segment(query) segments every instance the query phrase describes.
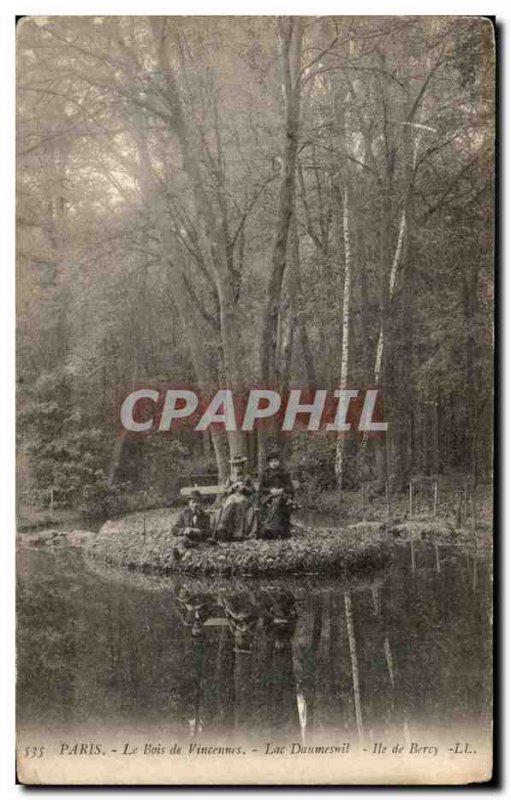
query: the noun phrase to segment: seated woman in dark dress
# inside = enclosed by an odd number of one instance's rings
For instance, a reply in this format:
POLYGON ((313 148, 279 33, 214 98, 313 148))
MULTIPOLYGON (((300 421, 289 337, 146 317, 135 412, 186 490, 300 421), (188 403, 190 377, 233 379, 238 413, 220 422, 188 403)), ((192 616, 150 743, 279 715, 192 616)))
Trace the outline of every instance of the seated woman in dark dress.
POLYGON ((267 465, 263 473, 259 489, 259 499, 262 510, 258 538, 277 539, 290 537, 290 518, 293 505, 294 488, 290 475, 281 465, 279 452, 273 451, 268 454, 267 465))

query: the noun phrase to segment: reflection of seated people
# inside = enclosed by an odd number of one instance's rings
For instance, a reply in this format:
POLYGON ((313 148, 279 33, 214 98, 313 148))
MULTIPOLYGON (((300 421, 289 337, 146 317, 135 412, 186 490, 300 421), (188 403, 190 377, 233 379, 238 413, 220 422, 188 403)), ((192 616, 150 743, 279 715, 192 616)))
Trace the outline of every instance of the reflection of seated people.
POLYGON ((236 455, 230 460, 231 474, 226 483, 224 498, 216 531, 216 538, 222 541, 239 541, 247 538, 251 535, 254 519, 253 497, 255 489, 252 479, 246 469, 247 457, 236 455))
POLYGON ((262 514, 259 537, 271 539, 280 538, 288 538, 290 534, 290 519, 293 506, 294 487, 289 473, 281 466, 279 452, 273 451, 268 454, 266 467, 263 472, 259 492, 259 497, 262 510, 262 514))
POLYGON ((198 637, 202 632, 203 627, 206 621, 212 616, 214 608, 214 601, 210 594, 198 591, 194 591, 185 585, 177 589, 174 595, 177 610, 184 626, 190 629, 190 632, 193 638, 198 637))
POLYGON ((235 732, 248 731, 253 732, 255 691, 255 681, 257 674, 254 668, 254 657, 253 650, 256 631, 260 613, 259 605, 253 592, 249 590, 234 591, 228 590, 221 593, 221 599, 227 623, 232 634, 233 676, 233 724, 235 732))
POLYGON ((207 644, 205 636, 204 625, 212 615, 214 607, 214 603, 210 594, 195 590, 185 584, 177 587, 174 593, 175 606, 182 623, 189 631, 192 638, 191 649, 186 649, 183 654, 187 664, 186 677, 187 689, 184 693, 186 700, 189 732, 192 737, 198 735, 203 729, 204 723, 202 703, 203 699, 203 679, 207 656, 207 644))
POLYGON ((284 590, 268 592, 265 593, 263 610, 262 614, 264 622, 264 629, 273 641, 276 650, 280 650, 291 641, 295 631, 297 620, 297 614, 295 598, 290 590, 284 589, 284 590))
POLYGON ((247 653, 251 652, 253 639, 259 616, 259 608, 251 593, 247 592, 227 592, 222 594, 221 599, 226 619, 234 636, 234 648, 235 652, 243 652, 247 653))
POLYGON ((295 630, 298 616, 294 597, 289 590, 268 593, 265 599, 263 615, 263 628, 266 640, 266 662, 265 666, 267 701, 270 729, 289 736, 296 736, 302 727, 302 721, 305 722, 304 711, 304 698, 297 684, 293 661, 292 640, 295 630))
MULTIPOLYGON (((172 535, 179 538, 179 547, 185 550, 196 547, 202 544, 212 542, 211 537, 210 522, 209 515, 202 509, 202 497, 199 491, 193 490, 191 493, 188 505, 180 514, 178 519, 172 528, 172 535)), ((181 554, 179 548, 174 548, 174 557, 179 558, 181 554)))
POLYGON ((232 684, 234 656, 226 628, 222 627, 218 636, 216 627, 206 627, 209 621, 221 615, 221 604, 216 590, 210 590, 200 581, 179 578, 171 583, 174 606, 181 622, 187 630, 190 638, 182 642, 181 655, 185 669, 181 671, 179 682, 181 690, 180 697, 183 705, 190 736, 195 738, 207 728, 217 729, 220 722, 230 724, 232 717, 233 695, 234 690, 232 684))

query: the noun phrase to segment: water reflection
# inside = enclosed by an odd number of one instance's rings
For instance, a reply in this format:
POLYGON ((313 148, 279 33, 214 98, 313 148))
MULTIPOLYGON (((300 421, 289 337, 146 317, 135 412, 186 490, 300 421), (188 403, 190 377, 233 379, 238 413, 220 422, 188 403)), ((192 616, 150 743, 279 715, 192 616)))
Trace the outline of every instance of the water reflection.
POLYGON ((465 553, 432 545, 416 545, 412 561, 409 544, 398 548, 388 573, 363 579, 320 581, 307 578, 273 581, 160 579, 90 570, 79 553, 21 552, 19 563, 18 610, 18 722, 58 725, 147 723, 185 737, 246 736, 308 743, 332 733, 354 741, 377 737, 398 726, 406 741, 417 726, 488 724, 491 698, 490 580, 488 559, 480 552, 465 553))
POLYGON ((292 642, 298 615, 293 591, 272 586, 261 589, 257 585, 221 584, 206 592, 203 582, 195 580, 179 580, 173 586, 172 596, 180 618, 190 637, 191 651, 190 669, 195 685, 192 715, 189 721, 191 734, 203 733, 208 726, 218 727, 222 723, 235 732, 252 730, 254 723, 262 724, 261 703, 267 708, 268 714, 265 727, 274 732, 297 733, 306 723, 306 702, 300 689, 293 662, 292 642), (210 635, 214 628, 217 635, 210 635))

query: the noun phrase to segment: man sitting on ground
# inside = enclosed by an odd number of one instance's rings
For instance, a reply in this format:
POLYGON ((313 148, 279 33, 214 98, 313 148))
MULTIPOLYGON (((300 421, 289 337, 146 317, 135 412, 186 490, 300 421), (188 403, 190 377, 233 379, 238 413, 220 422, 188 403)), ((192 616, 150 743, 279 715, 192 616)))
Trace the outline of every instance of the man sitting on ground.
MULTIPOLYGON (((211 536, 211 532, 209 515, 202 509, 202 496, 198 490, 193 490, 190 495, 188 506, 184 508, 175 524, 172 528, 172 535, 179 537, 179 543, 180 547, 186 550, 200 545, 205 543, 209 544, 213 543, 211 536)), ((180 558, 180 550, 176 547, 174 550, 174 557, 180 558)))

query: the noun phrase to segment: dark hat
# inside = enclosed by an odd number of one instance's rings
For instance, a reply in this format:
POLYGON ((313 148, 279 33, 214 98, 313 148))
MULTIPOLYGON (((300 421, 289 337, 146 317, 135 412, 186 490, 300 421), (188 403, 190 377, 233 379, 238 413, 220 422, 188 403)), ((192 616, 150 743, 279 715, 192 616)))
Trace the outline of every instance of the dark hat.
POLYGON ((202 500, 202 496, 199 490, 195 489, 194 489, 190 492, 189 499, 191 499, 202 500))
POLYGON ((279 451, 275 450, 273 450, 268 453, 266 460, 268 462, 274 459, 281 460, 281 456, 279 451))
POLYGON ((230 464, 241 464, 247 461, 247 457, 239 454, 235 454, 229 461, 230 464))

